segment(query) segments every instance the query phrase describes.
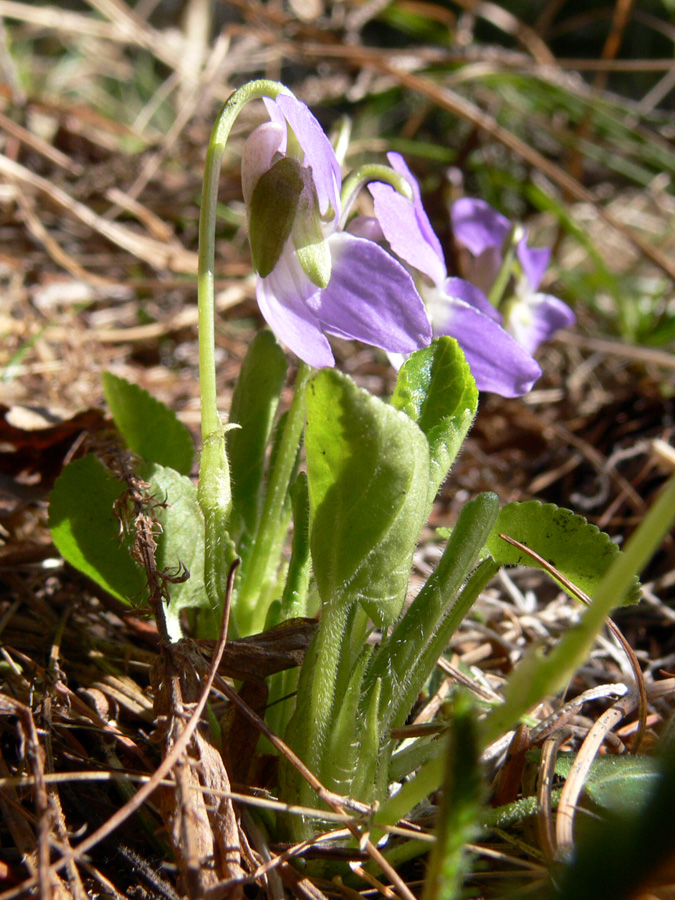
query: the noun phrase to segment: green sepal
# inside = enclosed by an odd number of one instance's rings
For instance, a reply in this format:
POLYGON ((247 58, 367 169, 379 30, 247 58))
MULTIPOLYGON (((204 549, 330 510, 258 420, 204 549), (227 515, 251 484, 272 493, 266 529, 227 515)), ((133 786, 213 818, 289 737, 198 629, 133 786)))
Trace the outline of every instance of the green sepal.
POLYGON ((301 266, 312 282, 320 288, 325 288, 330 281, 332 265, 331 251, 325 237, 315 188, 311 178, 311 170, 305 169, 306 186, 300 200, 295 222, 292 231, 293 241, 301 266))
POLYGON ((296 247, 299 262, 304 271, 313 283, 320 288, 325 288, 330 280, 332 268, 332 261, 331 252, 328 244, 322 236, 321 240, 296 247))
POLYGON ((272 165, 257 181, 250 200, 249 209, 249 238, 254 266, 259 275, 264 278, 270 274, 278 262, 286 242, 291 234, 304 186, 302 167, 298 161, 285 155, 272 165))

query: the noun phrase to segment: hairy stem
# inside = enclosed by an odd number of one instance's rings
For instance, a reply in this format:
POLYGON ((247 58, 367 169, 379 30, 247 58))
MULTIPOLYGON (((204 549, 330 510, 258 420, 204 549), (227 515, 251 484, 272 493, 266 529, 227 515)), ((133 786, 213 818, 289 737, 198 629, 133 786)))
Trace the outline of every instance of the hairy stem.
POLYGON ((267 96, 273 98, 288 91, 283 85, 270 81, 260 80, 249 83, 233 93, 225 104, 214 126, 207 151, 199 229, 198 298, 199 356, 202 440, 203 445, 198 496, 205 522, 205 557, 206 589, 212 609, 221 609, 229 564, 232 559, 226 528, 231 504, 229 467, 225 445, 225 432, 217 405, 215 346, 215 238, 218 186, 221 164, 232 125, 247 102, 267 96))

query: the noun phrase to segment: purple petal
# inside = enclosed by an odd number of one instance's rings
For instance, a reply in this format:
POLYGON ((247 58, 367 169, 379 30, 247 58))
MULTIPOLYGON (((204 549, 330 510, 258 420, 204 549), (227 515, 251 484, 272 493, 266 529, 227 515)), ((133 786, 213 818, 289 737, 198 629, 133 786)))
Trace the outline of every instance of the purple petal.
POLYGON ((320 322, 308 304, 321 292, 306 277, 289 242, 273 271, 266 278, 257 280, 257 299, 262 315, 280 340, 301 359, 313 367, 334 366, 334 359, 329 343, 323 334, 320 322))
POLYGON ((357 340, 392 352, 407 353, 428 345, 431 341, 431 327, 424 304, 415 287, 412 278, 402 265, 375 243, 341 231, 328 238, 332 256, 332 275, 328 286, 321 292, 320 305, 315 311, 326 331, 341 337, 357 340))
POLYGON ((454 300, 448 297, 442 315, 437 307, 434 317, 434 336, 447 334, 457 339, 464 353, 479 390, 491 391, 506 397, 520 396, 528 392, 541 374, 539 364, 503 328, 471 306, 459 300, 454 300))
POLYGON ((466 280, 455 277, 450 277, 445 280, 443 287, 445 294, 454 299, 458 299, 473 306, 486 316, 499 324, 501 323, 502 317, 495 307, 491 303, 480 289, 466 280))
POLYGON ((485 295, 489 293, 501 269, 502 263, 502 258, 498 249, 494 247, 488 247, 477 256, 473 256, 467 248, 459 246, 458 251, 458 266, 461 276, 480 289, 485 295))
POLYGON ((508 308, 505 326, 519 344, 530 353, 533 353, 540 344, 548 340, 558 329, 573 326, 576 320, 574 314, 567 304, 554 296, 545 294, 533 294, 524 299, 515 299, 508 308))
POLYGON ((425 230, 420 221, 420 212, 413 203, 395 190, 392 186, 379 182, 373 182, 368 187, 373 198, 376 216, 384 234, 393 252, 406 263, 429 277, 434 284, 441 284, 447 273, 442 255, 438 253, 436 247, 427 241, 425 230))
POLYGON ((304 165, 311 168, 322 215, 327 215, 332 207, 336 217, 340 209, 339 191, 341 183, 340 167, 331 144, 318 122, 305 104, 291 96, 279 95, 275 102, 287 120, 305 154, 304 165))
POLYGON ((345 230, 357 237, 361 237, 379 244, 384 243, 385 237, 380 224, 375 217, 365 216, 357 216, 349 222, 345 230))
POLYGON ((454 235, 457 241, 466 247, 476 257, 487 248, 496 248, 500 251, 511 229, 511 222, 482 200, 471 198, 462 198, 454 203, 451 212, 451 219, 454 235))
MULTIPOLYGON (((287 121, 281 110, 278 106, 276 100, 266 97, 262 97, 265 106, 271 122, 283 128, 285 133, 287 129, 287 121)), ((286 143, 281 151, 285 153, 286 149, 286 143)))
POLYGON ((241 176, 242 180, 242 189, 245 202, 248 206, 254 189, 261 175, 271 168, 274 155, 278 152, 284 152, 286 140, 286 129, 271 122, 267 122, 255 129, 246 140, 242 154, 241 176))
POLYGON ((537 290, 550 261, 551 251, 549 248, 529 248, 527 245, 527 235, 519 243, 517 249, 517 255, 529 284, 530 290, 533 291, 537 290))
POLYGON ((419 185, 415 177, 408 167, 403 157, 399 153, 391 152, 386 155, 393 169, 406 177, 411 186, 413 193, 415 210, 418 223, 424 239, 442 263, 445 271, 445 258, 441 244, 431 224, 423 206, 419 185))

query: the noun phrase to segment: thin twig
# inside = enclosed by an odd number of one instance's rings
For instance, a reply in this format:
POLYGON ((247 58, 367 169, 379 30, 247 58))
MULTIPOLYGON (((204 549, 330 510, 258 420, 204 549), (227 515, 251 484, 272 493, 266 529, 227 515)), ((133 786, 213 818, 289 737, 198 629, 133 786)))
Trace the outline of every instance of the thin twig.
POLYGON ((427 98, 440 107, 467 121, 512 151, 541 172, 576 201, 592 204, 601 218, 633 244, 638 250, 671 278, 675 280, 675 261, 659 248, 651 244, 637 231, 619 220, 607 209, 598 203, 593 193, 559 166, 548 159, 533 147, 501 125, 491 116, 465 98, 443 86, 438 85, 428 77, 404 69, 391 61, 391 53, 362 47, 356 48, 341 48, 337 50, 326 45, 304 43, 295 45, 290 43, 284 46, 285 51, 294 58, 300 55, 311 57, 340 56, 351 55, 355 62, 365 68, 388 75, 401 85, 427 98))
MULTIPOLYGON (((594 724, 583 743, 573 763, 564 786, 559 803, 556 827, 556 834, 558 853, 570 850, 573 843, 573 823, 580 793, 592 764, 605 738, 619 723, 637 707, 640 702, 637 691, 631 691, 603 714, 594 724)), ((650 699, 671 695, 675 689, 675 678, 669 678, 649 685, 648 694, 650 699)))
MULTIPOLYGON (((227 623, 235 572, 240 560, 235 560, 229 571, 221 631, 200 698, 183 730, 171 750, 160 764, 148 782, 123 806, 118 810, 99 828, 74 848, 68 851, 57 861, 49 867, 49 874, 57 873, 72 860, 77 860, 119 827, 144 804, 179 760, 187 747, 199 723, 220 664, 227 640, 227 623)), ((37 885, 38 878, 30 878, 4 894, 1 900, 13 900, 37 885)))
MULTIPOLYGON (((637 752, 646 730, 648 707, 647 693, 643 674, 636 654, 618 627, 611 618, 607 617, 606 622, 612 633, 621 645, 625 652, 634 675, 639 701, 639 727, 633 748, 637 752)), ((529 547, 505 534, 501 533, 500 538, 528 555, 533 559, 546 571, 555 578, 584 605, 591 606, 593 602, 584 592, 562 574, 550 563, 529 547)))
MULTIPOLYGON (((346 808, 351 808, 366 814, 372 812, 370 807, 327 790, 318 779, 299 758, 239 696, 231 686, 221 679, 219 685, 223 692, 264 735, 313 788, 321 799, 337 812, 346 816, 346 808)), ((365 849, 406 900, 415 900, 414 896, 401 877, 369 839, 364 844, 365 849)), ((358 843, 363 841, 363 836, 355 822, 350 819, 345 823, 358 843)))

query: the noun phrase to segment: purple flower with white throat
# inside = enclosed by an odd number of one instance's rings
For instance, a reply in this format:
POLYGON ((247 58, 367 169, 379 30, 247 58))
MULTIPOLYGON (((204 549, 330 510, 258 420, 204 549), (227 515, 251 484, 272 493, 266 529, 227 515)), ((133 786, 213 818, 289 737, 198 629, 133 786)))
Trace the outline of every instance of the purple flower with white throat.
POLYGON ((325 334, 356 340, 396 353, 409 353, 431 343, 431 328, 423 303, 406 268, 373 241, 339 230, 341 177, 339 164, 329 141, 307 106, 293 97, 282 94, 273 99, 264 99, 270 120, 254 130, 245 143, 242 161, 242 186, 247 209, 252 256, 257 273, 257 299, 264 318, 282 342, 307 364, 318 367, 334 365, 333 354, 325 334))
MULTIPOLYGON (((449 335, 456 338, 464 353, 478 388, 508 397, 523 395, 528 392, 541 373, 540 367, 527 351, 501 327, 501 316, 476 286, 459 278, 449 277, 440 243, 423 208, 418 184, 400 154, 391 153, 387 156, 392 167, 407 178, 413 190, 414 200, 408 200, 388 185, 378 182, 368 185, 373 198, 377 223, 370 221, 370 229, 379 228, 393 252, 418 274, 417 285, 429 312, 435 337, 449 335)), ((367 225, 357 221, 353 227, 363 233, 367 225)))
MULTIPOLYGON (((500 305, 504 326, 528 352, 533 353, 540 344, 550 338, 558 329, 574 325, 575 317, 571 309, 556 296, 537 291, 550 260, 551 249, 528 247, 526 229, 515 245, 515 285, 513 294, 500 305)), ((467 252, 463 261, 466 275, 471 282, 489 294, 504 264, 504 257, 514 233, 510 221, 480 199, 462 198, 453 205, 451 215, 454 236, 460 247, 467 252)))

